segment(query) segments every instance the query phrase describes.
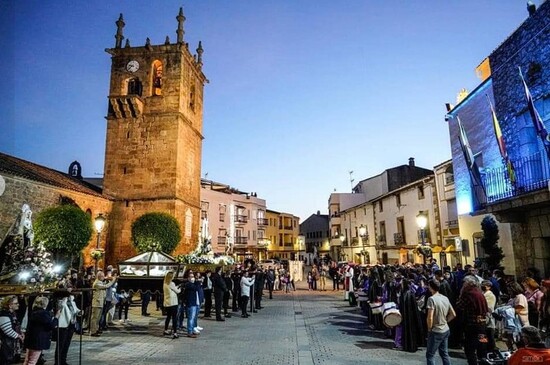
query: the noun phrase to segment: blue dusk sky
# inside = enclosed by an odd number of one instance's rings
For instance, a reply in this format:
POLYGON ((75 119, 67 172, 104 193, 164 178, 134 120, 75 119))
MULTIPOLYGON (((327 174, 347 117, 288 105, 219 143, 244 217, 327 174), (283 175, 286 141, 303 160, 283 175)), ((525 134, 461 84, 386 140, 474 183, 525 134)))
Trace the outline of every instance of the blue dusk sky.
POLYGON ((454 104, 460 88, 474 89, 480 83, 474 68, 527 18, 526 0, 424 0, 418 1, 330 0, 281 0, 105 1, 45 1, 13 0, 0 2, 0 66, 3 72, 0 94, 0 151, 64 172, 72 161, 79 160, 85 176, 101 177, 103 172, 110 57, 104 50, 115 46, 116 21, 122 12, 126 25, 123 32, 133 46, 144 45, 148 36, 153 44, 163 44, 167 34, 175 42, 179 6, 183 6, 185 15, 185 39, 193 51, 201 39, 203 46, 204 72, 211 82, 205 85, 202 175, 245 191, 255 192, 266 200, 269 209, 295 214, 303 220, 318 210, 326 214, 329 195, 333 192, 351 192, 350 170, 355 183, 391 167, 407 163, 409 157, 415 157, 417 166, 431 168, 451 157, 448 129, 444 119, 446 101, 454 104))

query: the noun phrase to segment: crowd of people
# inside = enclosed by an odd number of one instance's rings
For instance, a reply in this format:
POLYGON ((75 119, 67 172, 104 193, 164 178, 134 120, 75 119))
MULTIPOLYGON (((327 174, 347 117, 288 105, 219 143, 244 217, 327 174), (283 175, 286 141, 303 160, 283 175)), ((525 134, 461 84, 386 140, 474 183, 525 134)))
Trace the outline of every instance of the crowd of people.
MULTIPOLYGON (((498 352, 497 341, 502 339, 512 354, 508 364, 522 364, 513 359, 525 357, 550 361, 550 350, 546 349, 550 324, 550 279, 543 279, 537 269, 530 269, 519 282, 499 270, 482 270, 470 265, 440 268, 433 259, 429 264, 375 265, 354 266, 350 264, 339 265, 334 262, 315 264, 306 274, 309 290, 326 290, 326 281, 331 278, 334 290, 340 290, 340 284, 347 294, 363 295, 366 300, 358 302, 370 330, 383 331, 386 336, 393 339, 396 350, 415 352, 421 347, 426 347, 427 365, 433 364, 437 353, 445 364, 450 364, 448 348, 463 349, 469 365, 477 364, 490 354, 498 352), (399 325, 389 325, 381 308, 390 308, 400 314, 399 325)), ((110 266, 94 275, 89 270, 80 272, 70 271, 58 281, 57 290, 49 296, 7 296, 1 301, 0 322, 0 364, 16 363, 25 349, 24 364, 43 364, 41 352, 51 347, 51 339, 55 341, 55 365, 66 365, 68 349, 74 334, 87 332, 94 337, 100 337, 118 315, 120 323, 128 322, 128 311, 134 294, 117 289, 117 272, 110 266)), ((199 325, 198 318, 211 318, 221 322, 239 312, 242 319, 261 309, 265 289, 272 300, 274 291, 288 292, 295 289, 294 274, 282 265, 260 267, 252 260, 224 271, 222 267, 202 273, 189 270, 177 279, 172 271, 166 272, 161 292, 141 292, 142 316, 149 316, 148 309, 152 294, 157 307, 166 316, 163 335, 176 339, 183 333, 190 338, 198 338, 205 329, 199 325)))
MULTIPOLYGON (((426 347, 427 365, 433 364, 437 352, 446 364, 450 364, 448 348, 463 349, 469 365, 477 365, 479 361, 502 355, 496 345, 496 339, 503 339, 510 353, 521 353, 518 349, 525 351, 525 347, 547 336, 550 324, 550 280, 542 278, 538 270, 531 267, 519 283, 513 277, 504 275, 502 270, 482 270, 471 265, 439 268, 435 259, 428 264, 378 265, 358 267, 348 265, 338 268, 333 264, 329 270, 335 289, 339 289, 340 279, 351 280, 349 288, 364 296, 365 300, 359 302, 371 330, 382 330, 387 337, 393 339, 396 350, 415 352, 421 347, 426 347), (384 309, 393 309, 387 314, 400 314, 400 323, 396 326, 387 326, 384 309)), ((550 350, 537 345, 544 364, 550 363, 550 350)), ((519 355, 512 355, 511 361, 519 355)))
POLYGON ((294 281, 288 270, 281 265, 265 267, 258 266, 254 261, 250 260, 224 271, 222 267, 216 267, 215 271, 197 272, 188 269, 182 277, 176 278, 174 271, 168 271, 164 277, 161 291, 133 293, 118 289, 118 273, 111 265, 94 273, 91 267, 78 272, 73 269, 58 279, 55 290, 46 296, 28 295, 12 295, 1 298, 0 325, 0 364, 10 364, 25 360, 25 364, 44 364, 44 359, 41 352, 50 348, 53 339, 55 346, 54 365, 66 365, 68 351, 74 334, 88 334, 93 337, 101 337, 117 318, 120 324, 130 322, 128 315, 130 305, 140 296, 142 316, 150 316, 149 309, 150 304, 156 304, 156 309, 166 315, 163 335, 176 339, 182 334, 196 339, 204 329, 198 323, 199 318, 212 318, 221 323, 238 312, 242 318, 248 318, 263 308, 264 289, 269 293, 269 299, 273 299, 273 292, 295 290, 294 281))

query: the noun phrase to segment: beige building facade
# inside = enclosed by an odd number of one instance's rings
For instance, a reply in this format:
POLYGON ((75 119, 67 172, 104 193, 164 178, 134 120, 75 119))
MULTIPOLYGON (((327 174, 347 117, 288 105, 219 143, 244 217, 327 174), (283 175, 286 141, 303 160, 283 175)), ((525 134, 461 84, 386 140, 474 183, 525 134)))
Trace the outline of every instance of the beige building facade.
POLYGON ((299 230, 300 218, 291 214, 273 211, 268 209, 266 212, 267 223, 268 223, 266 231, 268 258, 278 258, 281 260, 302 260, 305 256, 305 243, 299 240, 299 230))
POLYGON ((200 232, 210 238, 213 252, 222 254, 226 253, 232 254, 238 262, 250 257, 256 260, 267 259, 267 249, 266 230, 267 226, 266 209, 266 201, 257 197, 255 193, 242 192, 227 185, 203 179, 201 183, 201 230, 206 232, 200 232))

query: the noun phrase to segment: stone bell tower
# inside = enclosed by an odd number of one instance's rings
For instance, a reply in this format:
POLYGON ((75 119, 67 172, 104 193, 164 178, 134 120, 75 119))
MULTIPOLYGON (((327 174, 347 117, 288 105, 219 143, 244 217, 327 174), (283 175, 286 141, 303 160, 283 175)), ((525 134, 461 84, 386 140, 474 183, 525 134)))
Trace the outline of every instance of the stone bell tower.
POLYGON ((113 209, 108 216, 109 229, 106 256, 110 264, 130 257, 136 253, 131 242, 131 225, 139 216, 149 212, 164 212, 173 215, 180 224, 183 238, 173 254, 186 253, 195 247, 200 223, 200 191, 203 109, 203 86, 208 81, 202 71, 202 46, 200 41, 194 56, 185 41, 183 25, 185 18, 181 7, 177 19, 177 40, 172 44, 167 36, 164 44, 152 45, 148 37, 141 46, 131 46, 128 39, 123 47, 123 29, 125 25, 122 14, 116 22, 117 28, 115 47, 106 50, 111 56, 112 62, 108 102, 106 144, 104 175, 104 194, 114 199, 113 209))

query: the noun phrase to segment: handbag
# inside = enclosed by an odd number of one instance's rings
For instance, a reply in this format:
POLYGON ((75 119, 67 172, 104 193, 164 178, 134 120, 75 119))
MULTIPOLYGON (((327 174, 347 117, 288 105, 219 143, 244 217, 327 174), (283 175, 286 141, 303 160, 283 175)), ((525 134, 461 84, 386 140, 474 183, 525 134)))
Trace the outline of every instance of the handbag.
POLYGON ((3 338, 0 344, 0 350, 2 354, 2 357, 8 361, 8 363, 12 362, 14 360, 16 349, 16 341, 19 339, 14 339, 6 337, 3 337, 3 338))
POLYGON ((51 333, 51 341, 56 342, 58 341, 59 337, 59 327, 57 327, 53 329, 51 333))
POLYGON ((417 306, 419 311, 423 311, 425 307, 426 301, 426 297, 427 296, 423 295, 416 299, 417 306))

